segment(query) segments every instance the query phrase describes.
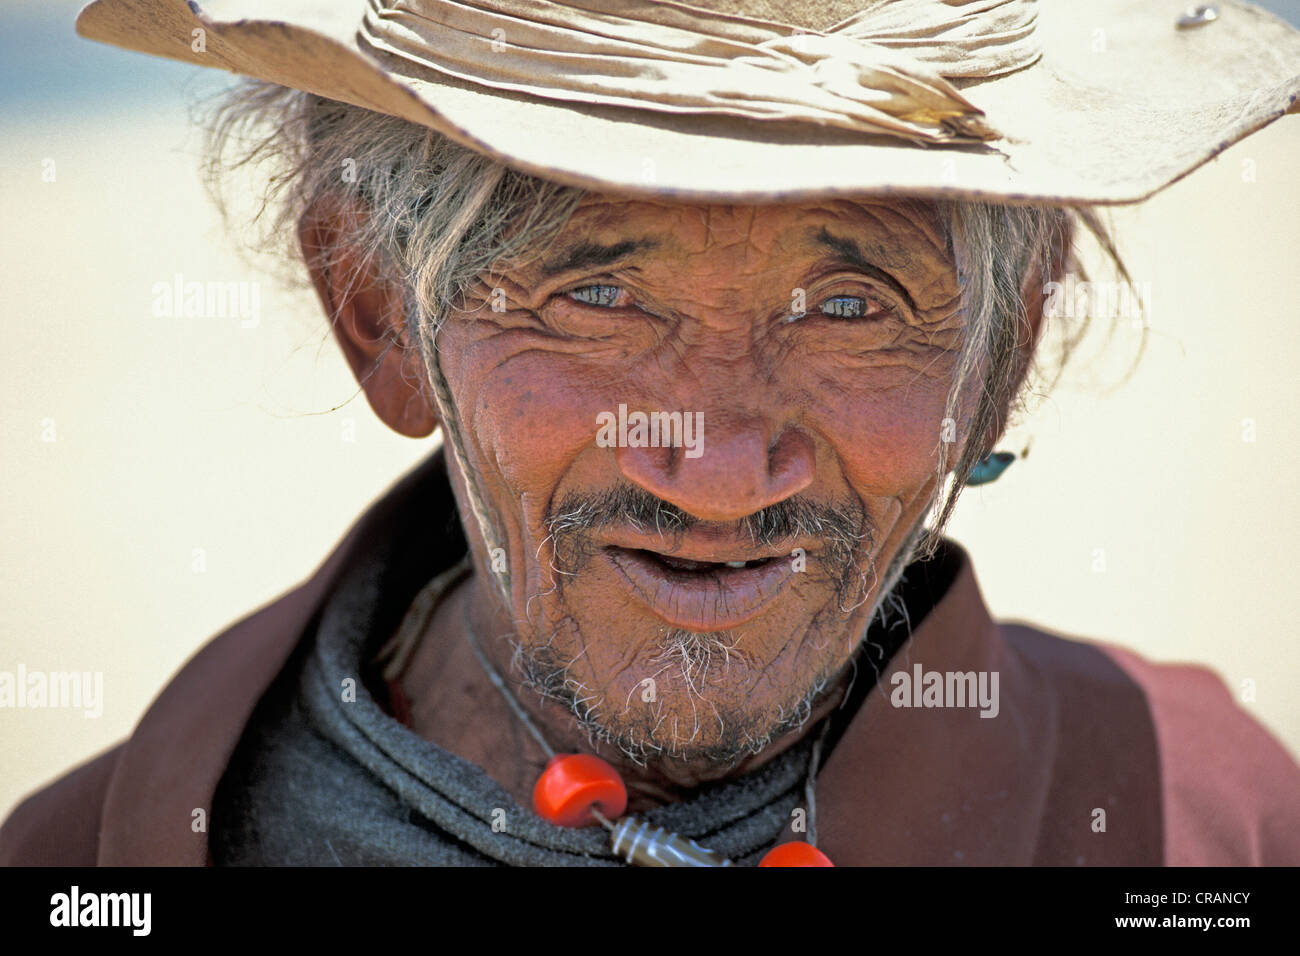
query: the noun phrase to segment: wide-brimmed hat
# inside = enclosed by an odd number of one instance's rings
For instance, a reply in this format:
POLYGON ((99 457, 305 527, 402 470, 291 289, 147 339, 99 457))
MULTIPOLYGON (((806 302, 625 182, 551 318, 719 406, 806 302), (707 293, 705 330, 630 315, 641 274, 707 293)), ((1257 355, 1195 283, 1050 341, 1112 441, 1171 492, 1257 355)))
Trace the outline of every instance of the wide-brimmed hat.
POLYGON ((891 194, 994 201, 1108 204, 1138 201, 1179 179, 1238 140, 1299 106, 1300 31, 1252 5, 1237 2, 1190 8, 1178 0, 695 0, 691 4, 642 0, 95 0, 80 13, 76 29, 88 38, 270 81, 419 123, 512 167, 562 183, 607 191, 716 201, 763 202, 836 195, 891 194))

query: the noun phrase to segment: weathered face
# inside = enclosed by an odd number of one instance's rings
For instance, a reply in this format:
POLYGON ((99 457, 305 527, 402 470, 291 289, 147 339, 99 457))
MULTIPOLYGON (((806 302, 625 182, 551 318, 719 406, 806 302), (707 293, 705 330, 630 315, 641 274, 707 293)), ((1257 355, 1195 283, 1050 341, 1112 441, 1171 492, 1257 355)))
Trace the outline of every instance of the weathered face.
POLYGON ((586 722, 636 754, 670 754, 691 761, 733 762, 807 712, 810 696, 845 665, 875 610, 886 571, 922 518, 936 490, 936 451, 961 335, 956 271, 932 209, 925 204, 834 201, 782 206, 706 206, 588 197, 557 240, 538 259, 486 276, 440 333, 441 359, 487 504, 503 524, 517 637, 535 678, 573 699, 586 722))

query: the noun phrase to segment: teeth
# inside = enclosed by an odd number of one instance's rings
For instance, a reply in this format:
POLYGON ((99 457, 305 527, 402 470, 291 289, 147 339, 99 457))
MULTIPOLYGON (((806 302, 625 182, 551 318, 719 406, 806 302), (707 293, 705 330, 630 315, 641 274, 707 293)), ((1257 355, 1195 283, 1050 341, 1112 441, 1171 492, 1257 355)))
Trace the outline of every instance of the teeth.
POLYGON ((724 564, 730 568, 735 568, 737 569, 746 567, 746 562, 742 561, 729 561, 724 564))

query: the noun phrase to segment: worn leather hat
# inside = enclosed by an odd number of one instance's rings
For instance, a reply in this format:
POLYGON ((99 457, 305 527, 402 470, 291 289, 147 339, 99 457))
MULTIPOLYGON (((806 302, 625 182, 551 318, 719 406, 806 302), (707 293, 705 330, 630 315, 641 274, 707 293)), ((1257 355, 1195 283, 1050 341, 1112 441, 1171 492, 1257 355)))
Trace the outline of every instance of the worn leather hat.
POLYGON ((1177 0, 568 0, 95 0, 78 15, 77 31, 91 39, 243 74, 407 119, 521 170, 559 182, 607 191, 707 200, 762 202, 835 195, 890 194, 1010 202, 1113 204, 1143 200, 1296 106, 1300 90, 1300 31, 1250 4, 1230 2, 1192 8, 1177 0))

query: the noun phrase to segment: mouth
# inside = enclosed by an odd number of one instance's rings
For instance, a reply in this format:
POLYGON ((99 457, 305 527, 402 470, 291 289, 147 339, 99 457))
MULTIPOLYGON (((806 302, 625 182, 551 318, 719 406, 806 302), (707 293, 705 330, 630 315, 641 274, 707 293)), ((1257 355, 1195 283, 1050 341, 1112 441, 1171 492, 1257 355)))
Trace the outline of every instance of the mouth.
POLYGON ((723 630, 744 623, 759 615, 788 585, 794 573, 793 562, 788 554, 751 557, 732 555, 722 560, 703 560, 638 548, 610 546, 603 553, 621 573, 633 594, 657 616, 674 627, 697 631, 723 630))

